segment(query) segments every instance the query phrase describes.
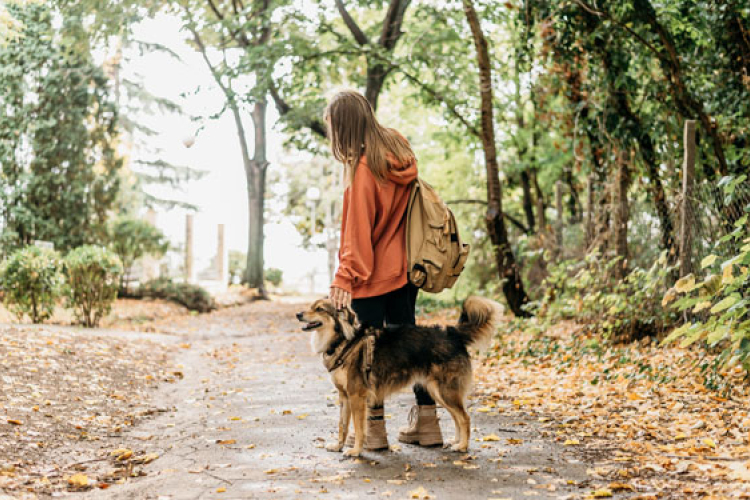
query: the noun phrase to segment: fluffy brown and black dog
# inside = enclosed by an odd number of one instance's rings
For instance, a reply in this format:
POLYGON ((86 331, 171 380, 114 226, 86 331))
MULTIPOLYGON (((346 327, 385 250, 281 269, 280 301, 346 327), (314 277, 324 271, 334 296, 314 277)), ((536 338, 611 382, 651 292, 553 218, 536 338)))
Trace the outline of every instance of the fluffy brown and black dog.
POLYGON ((489 341, 496 328, 497 321, 502 313, 502 307, 494 301, 477 297, 469 297, 465 302, 457 325, 444 328, 409 325, 388 326, 382 329, 360 328, 355 315, 349 308, 338 312, 328 299, 315 301, 308 310, 297 314, 297 318, 304 323, 303 330, 312 331, 311 344, 314 352, 320 354, 339 393, 341 406, 338 441, 326 447, 331 451, 341 451, 347 438, 349 422, 353 416, 355 435, 354 447, 346 451, 345 456, 357 456, 361 454, 365 440, 366 408, 370 405, 381 404, 385 398, 405 387, 419 382, 438 403, 448 410, 454 421, 457 433, 450 449, 462 452, 467 451, 470 434, 470 418, 464 406, 464 401, 472 382, 472 368, 468 349, 489 341))

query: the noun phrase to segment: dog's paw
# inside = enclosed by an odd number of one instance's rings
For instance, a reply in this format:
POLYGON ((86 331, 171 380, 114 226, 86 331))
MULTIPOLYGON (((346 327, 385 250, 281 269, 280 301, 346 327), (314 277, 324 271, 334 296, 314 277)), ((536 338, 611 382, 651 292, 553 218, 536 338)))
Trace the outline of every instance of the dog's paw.
POLYGON ((330 443, 325 446, 325 449, 330 452, 341 452, 343 448, 343 444, 337 442, 335 443, 330 443))
POLYGON ((345 457, 357 457, 361 456, 362 450, 363 449, 360 449, 352 448, 343 453, 345 457))
POLYGON ((463 445, 460 443, 455 443, 457 444, 453 444, 450 446, 450 450, 454 452, 466 453, 468 449, 468 445, 463 445))

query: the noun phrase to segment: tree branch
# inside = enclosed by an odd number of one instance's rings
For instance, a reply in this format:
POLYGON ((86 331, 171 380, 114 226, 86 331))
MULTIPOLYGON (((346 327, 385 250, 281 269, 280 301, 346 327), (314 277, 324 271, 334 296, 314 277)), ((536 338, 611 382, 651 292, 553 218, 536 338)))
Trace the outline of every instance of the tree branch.
MULTIPOLYGON (((280 116, 283 116, 291 112, 291 106, 282 98, 278 92, 278 90, 272 81, 269 85, 269 92, 273 99, 280 116)), ((310 117, 305 125, 314 133, 323 138, 327 138, 327 129, 325 125, 322 121, 313 117, 310 117)))
POLYGON ((213 1, 214 0, 207 0, 208 3, 211 9, 217 17, 219 20, 223 20, 224 18, 223 14, 221 13, 213 1))
MULTIPOLYGON (((467 204, 476 204, 480 205, 487 206, 487 202, 483 200, 471 199, 458 199, 456 200, 451 200, 444 202, 448 205, 467 204)), ((520 221, 514 217, 503 211, 502 215, 510 222, 525 233, 529 235, 530 231, 529 228, 520 221)))
POLYGON ((641 43, 654 53, 657 57, 661 57, 660 52, 651 44, 640 35, 626 25, 613 18, 607 11, 600 11, 588 4, 583 0, 574 0, 579 6, 591 14, 596 16, 605 18, 626 31, 636 38, 641 43))
POLYGON ((450 104, 444 96, 434 89, 425 83, 419 78, 405 71, 396 65, 392 65, 393 68, 398 70, 405 78, 421 88, 435 99, 436 101, 445 105, 449 113, 465 126, 470 133, 477 137, 481 137, 481 131, 476 126, 471 124, 458 110, 454 105, 450 104))
POLYGON ((401 35, 401 28, 406 10, 411 0, 392 0, 389 5, 386 15, 384 19, 381 34, 379 41, 380 45, 390 51, 392 51, 401 35))
MULTIPOLYGON (((367 37, 347 11, 343 3, 343 0, 335 0, 335 3, 340 14, 345 24, 351 33, 355 40, 360 45, 367 45, 370 43, 367 37)), ((393 0, 397 2, 399 0, 393 0)))

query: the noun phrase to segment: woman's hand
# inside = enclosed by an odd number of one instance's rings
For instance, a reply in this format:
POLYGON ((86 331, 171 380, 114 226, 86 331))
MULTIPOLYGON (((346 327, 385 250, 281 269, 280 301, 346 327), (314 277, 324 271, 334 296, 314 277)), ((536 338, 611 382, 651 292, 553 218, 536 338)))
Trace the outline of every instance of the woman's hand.
POLYGON ((343 289, 331 286, 329 297, 333 304, 336 309, 340 310, 351 306, 351 293, 343 289))

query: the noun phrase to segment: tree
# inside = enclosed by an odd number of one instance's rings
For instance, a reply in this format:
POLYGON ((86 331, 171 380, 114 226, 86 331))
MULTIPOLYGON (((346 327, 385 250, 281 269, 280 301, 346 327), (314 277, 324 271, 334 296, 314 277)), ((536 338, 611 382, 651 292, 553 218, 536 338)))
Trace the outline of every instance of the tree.
POLYGON ((243 281, 247 286, 258 289, 261 295, 265 297, 264 268, 264 235, 266 180, 269 163, 267 159, 266 126, 267 96, 268 84, 274 60, 267 52, 271 41, 271 15, 276 5, 269 0, 257 0, 247 7, 240 1, 218 3, 208 0, 201 8, 206 21, 200 24, 190 5, 182 5, 187 27, 192 36, 192 41, 226 99, 223 111, 228 109, 232 114, 241 151, 247 184, 249 224, 247 262, 243 281), (233 82, 239 74, 245 74, 254 78, 254 89, 246 95, 241 95, 234 90, 233 82), (253 128, 253 152, 251 157, 243 112, 244 105, 251 106, 251 117, 253 128), (244 50, 244 57, 236 68, 229 64, 227 54, 232 47, 244 50), (222 60, 217 62, 212 60, 207 40, 214 42, 222 56, 222 60))
POLYGON ((143 220, 130 217, 120 217, 109 223, 108 242, 112 250, 119 258, 123 268, 120 278, 120 289, 127 291, 131 277, 132 268, 135 261, 148 254, 157 257, 164 255, 169 249, 169 243, 164 233, 151 224, 143 220))
POLYGON ((509 306, 515 315, 523 317, 530 315, 523 307, 528 301, 519 270, 510 244, 503 214, 502 191, 497 160, 493 114, 492 79, 488 45, 472 0, 463 0, 464 11, 473 36, 479 73, 479 90, 481 98, 481 138, 487 172, 487 202, 486 223, 489 236, 495 251, 497 270, 503 283, 503 291, 509 306))
POLYGON ((4 221, 4 241, 24 245, 36 240, 48 240, 63 250, 100 239, 103 235, 108 214, 116 199, 119 186, 118 171, 122 163, 114 148, 117 137, 117 113, 110 97, 106 78, 101 70, 93 63, 89 46, 80 42, 83 28, 80 18, 61 15, 61 27, 53 28, 53 11, 45 4, 31 3, 25 6, 10 4, 6 7, 24 28, 12 44, 0 45, 0 129, 0 185, 0 207, 4 221))

